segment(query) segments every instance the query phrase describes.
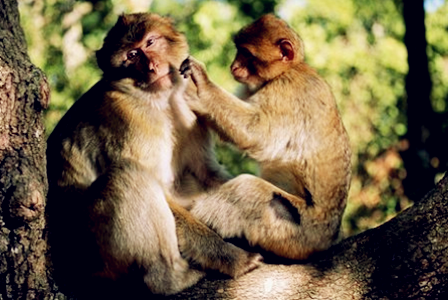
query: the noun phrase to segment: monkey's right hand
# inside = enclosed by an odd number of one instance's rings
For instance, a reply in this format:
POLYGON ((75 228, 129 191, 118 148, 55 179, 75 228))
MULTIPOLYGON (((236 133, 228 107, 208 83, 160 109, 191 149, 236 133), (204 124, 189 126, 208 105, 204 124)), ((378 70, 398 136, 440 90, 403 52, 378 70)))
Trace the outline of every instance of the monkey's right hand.
POLYGON ((183 61, 179 69, 181 75, 185 78, 187 78, 191 76, 192 75, 191 64, 191 56, 189 56, 183 61))
POLYGON ((201 90, 209 81, 207 74, 205 70, 205 65, 191 56, 188 57, 188 58, 183 61, 180 67, 180 74, 186 78, 190 76, 198 89, 198 96, 201 91, 201 90))

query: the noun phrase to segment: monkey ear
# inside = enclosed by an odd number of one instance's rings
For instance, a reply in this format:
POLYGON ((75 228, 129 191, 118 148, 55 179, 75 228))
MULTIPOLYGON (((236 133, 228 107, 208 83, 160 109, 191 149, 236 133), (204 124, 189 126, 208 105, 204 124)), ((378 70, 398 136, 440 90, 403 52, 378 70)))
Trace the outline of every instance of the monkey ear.
POLYGON ((124 13, 122 13, 118 18, 115 26, 120 26, 127 27, 128 25, 128 16, 124 13))
POLYGON ((295 55, 294 47, 293 46, 291 42, 287 39, 283 39, 279 41, 279 46, 281 53, 283 62, 284 61, 291 61, 294 59, 295 55))

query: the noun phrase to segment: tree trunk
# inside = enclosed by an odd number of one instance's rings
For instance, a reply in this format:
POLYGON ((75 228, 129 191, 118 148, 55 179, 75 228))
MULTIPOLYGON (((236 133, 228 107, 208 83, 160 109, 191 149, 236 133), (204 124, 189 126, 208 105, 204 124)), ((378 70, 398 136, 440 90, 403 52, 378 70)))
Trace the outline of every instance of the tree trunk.
POLYGON ((49 88, 43 73, 32 65, 28 56, 24 34, 19 24, 19 15, 16 1, 2 1, 0 3, 0 229, 0 299, 27 299, 40 298, 44 295, 49 295, 50 285, 46 273, 46 243, 43 235, 45 224, 44 211, 47 188, 45 161, 45 134, 42 119, 42 110, 47 108, 49 99, 49 88))
MULTIPOLYGON (((445 177, 432 192, 412 207, 384 225, 345 240, 330 249, 315 256, 306 264, 280 265, 266 265, 237 280, 217 280, 205 279, 191 289, 170 298, 175 299, 399 299, 407 298, 418 299, 448 299, 448 177, 445 177)), ((42 110, 48 106, 48 86, 42 72, 31 64, 27 55, 23 32, 20 28, 16 1, 1 0, 0 5, 0 252, 0 299, 68 299, 57 288, 53 281, 51 263, 48 257, 44 211, 47 188, 45 168, 45 152, 44 129, 42 123, 42 110)))
POLYGON ((402 154, 403 161, 408 175, 403 182, 405 193, 411 200, 418 200, 434 186, 434 180, 436 173, 445 170, 438 170, 438 166, 445 168, 447 153, 439 150, 447 150, 445 143, 441 143, 442 133, 442 125, 440 118, 433 110, 430 99, 432 86, 428 63, 425 21, 424 0, 402 0, 404 22, 406 27, 404 42, 407 49, 409 70, 407 75, 405 85, 407 97, 406 101, 407 109, 406 113, 408 130, 405 137, 409 143, 409 147, 402 154))

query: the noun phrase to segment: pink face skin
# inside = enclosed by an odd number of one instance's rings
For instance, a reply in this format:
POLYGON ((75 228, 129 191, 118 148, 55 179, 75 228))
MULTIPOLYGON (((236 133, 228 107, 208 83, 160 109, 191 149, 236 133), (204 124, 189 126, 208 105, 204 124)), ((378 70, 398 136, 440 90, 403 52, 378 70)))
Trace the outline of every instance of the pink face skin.
POLYGON ((130 50, 124 53, 124 64, 129 66, 131 65, 141 74, 146 78, 144 81, 152 90, 164 90, 172 87, 171 72, 170 64, 167 59, 169 46, 167 40, 162 36, 156 32, 147 33, 144 38, 130 50))
POLYGON ((255 90, 263 84, 265 80, 259 76, 255 67, 254 62, 256 59, 249 50, 243 47, 240 47, 234 60, 231 66, 231 72, 235 80, 248 86, 250 90, 255 90))
POLYGON ((237 54, 234 61, 231 66, 231 71, 233 76, 237 81, 246 85, 250 91, 254 92, 256 91, 267 82, 280 75, 286 70, 290 68, 291 62, 294 60, 295 54, 294 48, 291 42, 287 39, 283 39, 275 44, 258 46, 248 43, 237 45, 237 54), (261 50, 266 53, 260 53, 261 50))

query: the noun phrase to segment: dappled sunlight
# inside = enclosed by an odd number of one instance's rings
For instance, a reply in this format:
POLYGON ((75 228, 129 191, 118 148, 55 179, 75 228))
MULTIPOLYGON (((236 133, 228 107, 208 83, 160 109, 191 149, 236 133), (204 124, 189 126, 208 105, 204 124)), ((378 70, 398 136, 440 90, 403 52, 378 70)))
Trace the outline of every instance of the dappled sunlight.
MULTIPOLYGON (((183 1, 117 0, 90 2, 52 0, 48 1, 20 1, 21 22, 26 34, 31 60, 46 73, 52 90, 50 109, 46 111, 47 135, 75 100, 86 91, 99 79, 101 74, 95 63, 95 51, 100 47, 106 31, 116 22, 118 13, 136 11, 150 11, 170 15, 188 38, 191 54, 205 63, 210 78, 225 89, 234 92, 239 86, 228 70, 236 52, 232 39, 232 35, 255 18, 256 14, 270 7, 275 7, 275 12, 285 19, 304 39, 306 60, 331 85, 345 125, 349 134, 353 151, 353 178, 348 207, 343 224, 345 234, 350 235, 382 223, 412 203, 404 194, 402 182, 407 174, 400 156, 407 143, 403 138, 408 131, 406 111, 405 79, 408 72, 407 53, 403 40, 405 29, 401 11, 392 0, 380 3, 364 1, 299 0, 265 1, 252 2, 249 8, 239 1, 205 1, 187 0, 183 1)), ((433 83, 431 98, 434 111, 442 114, 447 112, 448 76, 447 1, 425 0, 429 65, 433 83)), ((233 174, 244 172, 257 174, 257 164, 235 149, 218 142, 217 155, 233 174)), ((438 157, 429 160, 432 167, 439 167, 441 163, 438 157)))

